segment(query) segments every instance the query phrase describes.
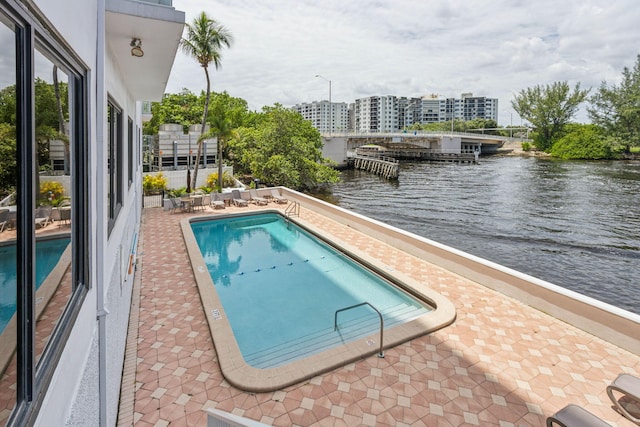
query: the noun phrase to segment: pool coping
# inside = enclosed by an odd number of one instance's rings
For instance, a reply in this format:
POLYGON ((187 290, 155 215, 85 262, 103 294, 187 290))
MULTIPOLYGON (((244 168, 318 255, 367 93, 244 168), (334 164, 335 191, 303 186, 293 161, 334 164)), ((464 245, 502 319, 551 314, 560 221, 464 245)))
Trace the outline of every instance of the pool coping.
MULTIPOLYGON (((278 367, 261 369, 248 365, 243 358, 226 315, 191 228, 191 223, 226 218, 272 213, 282 216, 282 211, 271 209, 256 212, 201 216, 182 219, 181 224, 183 236, 207 321, 209 325, 221 370, 226 380, 235 387, 252 392, 265 392, 277 390, 300 382, 352 362, 379 353, 379 332, 278 367)), ((289 219, 324 240, 385 278, 393 277, 393 282, 405 291, 431 305, 433 310, 406 323, 385 330, 383 348, 390 348, 450 325, 456 319, 456 311, 453 303, 424 284, 416 281, 399 272, 386 270, 378 265, 378 261, 352 246, 313 226, 299 218, 289 219)))

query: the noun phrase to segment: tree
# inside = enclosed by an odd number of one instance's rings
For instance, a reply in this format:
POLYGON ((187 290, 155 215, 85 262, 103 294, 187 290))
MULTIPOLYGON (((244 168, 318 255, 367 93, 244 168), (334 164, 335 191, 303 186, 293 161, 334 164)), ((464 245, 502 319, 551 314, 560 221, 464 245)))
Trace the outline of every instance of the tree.
POLYGON ((626 67, 623 70, 621 84, 608 87, 606 81, 603 81, 597 92, 590 99, 591 105, 588 109, 589 116, 593 123, 602 127, 607 134, 623 145, 625 152, 630 152, 631 146, 640 146, 640 55, 638 55, 633 71, 626 67))
POLYGON ((528 88, 520 91, 511 102, 512 107, 522 118, 530 122, 535 129, 534 138, 534 144, 543 151, 548 151, 556 140, 562 136, 565 125, 572 119, 577 111, 579 104, 585 100, 590 90, 580 90, 580 83, 577 83, 573 90, 570 89, 569 84, 565 81, 543 86, 539 85, 532 88, 528 88))
POLYGON ((614 157, 610 145, 602 134, 601 130, 598 126, 591 124, 569 124, 565 135, 554 143, 549 153, 553 156, 566 160, 584 159, 588 160, 603 159, 610 159, 614 157))
POLYGON ((217 70, 221 64, 221 50, 224 46, 230 47, 233 40, 233 36, 226 28, 207 16, 204 11, 194 19, 192 24, 186 24, 186 37, 182 38, 181 43, 181 47, 185 53, 194 57, 204 70, 206 78, 206 95, 202 119, 201 138, 199 138, 194 173, 192 177, 192 187, 195 188, 197 179, 198 168, 202 151, 202 144, 208 112, 211 90, 211 84, 208 67, 212 62, 217 70))
POLYGON ((218 175, 218 182, 219 192, 222 192, 223 184, 223 169, 222 165, 223 153, 223 145, 233 134, 232 120, 225 116, 224 112, 221 113, 213 117, 210 122, 211 126, 211 129, 208 133, 201 135, 199 141, 214 137, 217 139, 218 175))
POLYGON ((143 130, 145 135, 154 135, 158 133, 160 125, 167 123, 181 124, 183 127, 183 131, 187 131, 190 125, 201 122, 203 113, 204 97, 199 97, 186 89, 181 92, 176 94, 165 94, 160 102, 152 102, 151 107, 152 118, 144 124, 143 130))
POLYGON ((319 131, 308 121, 304 120, 300 114, 277 104, 272 107, 264 107, 262 113, 254 117, 255 126, 240 128, 228 142, 229 155, 237 169, 263 181, 275 185, 281 185, 296 189, 314 189, 324 183, 338 182, 340 174, 331 167, 328 160, 322 157, 322 141, 319 131))

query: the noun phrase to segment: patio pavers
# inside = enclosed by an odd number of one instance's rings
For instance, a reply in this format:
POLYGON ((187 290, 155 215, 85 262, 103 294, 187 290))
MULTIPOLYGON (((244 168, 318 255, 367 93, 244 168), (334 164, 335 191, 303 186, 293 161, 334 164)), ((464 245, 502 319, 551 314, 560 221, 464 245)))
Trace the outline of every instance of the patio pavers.
MULTIPOLYGON (((426 283, 455 303, 458 317, 453 325, 385 351, 385 359, 372 356, 278 391, 266 393, 249 393, 234 388, 225 381, 219 368, 214 347, 183 242, 179 221, 189 214, 173 214, 155 208, 144 209, 127 353, 136 359, 125 366, 119 425, 154 426, 206 426, 206 408, 216 408, 272 425, 459 426, 543 426, 546 417, 569 403, 578 404, 615 426, 633 425, 612 409, 605 390, 607 384, 621 372, 638 375, 640 371, 639 357, 499 293, 433 265, 304 208, 300 217, 381 261, 381 265, 426 283)), ((265 208, 252 205, 248 208, 210 209, 207 215, 265 208)), ((284 208, 270 203, 268 209, 284 208)))

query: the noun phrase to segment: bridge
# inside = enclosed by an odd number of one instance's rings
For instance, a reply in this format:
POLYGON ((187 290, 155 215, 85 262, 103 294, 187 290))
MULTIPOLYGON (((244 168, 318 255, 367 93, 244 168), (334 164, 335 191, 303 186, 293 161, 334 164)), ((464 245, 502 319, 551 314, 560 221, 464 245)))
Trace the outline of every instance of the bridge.
POLYGON ((483 154, 493 154, 508 141, 526 141, 521 138, 509 137, 477 133, 459 132, 425 131, 412 131, 410 132, 380 133, 326 133, 322 135, 324 144, 323 155, 337 162, 339 166, 346 167, 356 153, 361 154, 365 151, 370 155, 382 155, 399 159, 416 159, 432 161, 455 161, 462 162, 473 161, 475 152, 483 154))

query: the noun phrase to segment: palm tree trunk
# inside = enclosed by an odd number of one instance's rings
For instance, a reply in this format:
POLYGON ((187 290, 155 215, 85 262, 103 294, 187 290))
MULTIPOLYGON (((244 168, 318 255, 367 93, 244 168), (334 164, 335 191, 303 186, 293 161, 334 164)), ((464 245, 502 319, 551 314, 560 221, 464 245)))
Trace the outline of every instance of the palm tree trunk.
POLYGON ((208 71, 208 67, 203 67, 205 72, 207 85, 206 88, 206 93, 204 109, 201 128, 200 138, 198 139, 196 160, 195 158, 194 172, 192 178, 192 183, 191 187, 195 190, 196 186, 199 164, 202 152, 202 145, 203 143, 202 136, 205 132, 206 119, 207 119, 210 100, 210 77, 208 71))
POLYGON ((222 139, 220 136, 217 138, 218 168, 218 178, 219 192, 222 193, 223 185, 223 176, 222 155, 222 139))

